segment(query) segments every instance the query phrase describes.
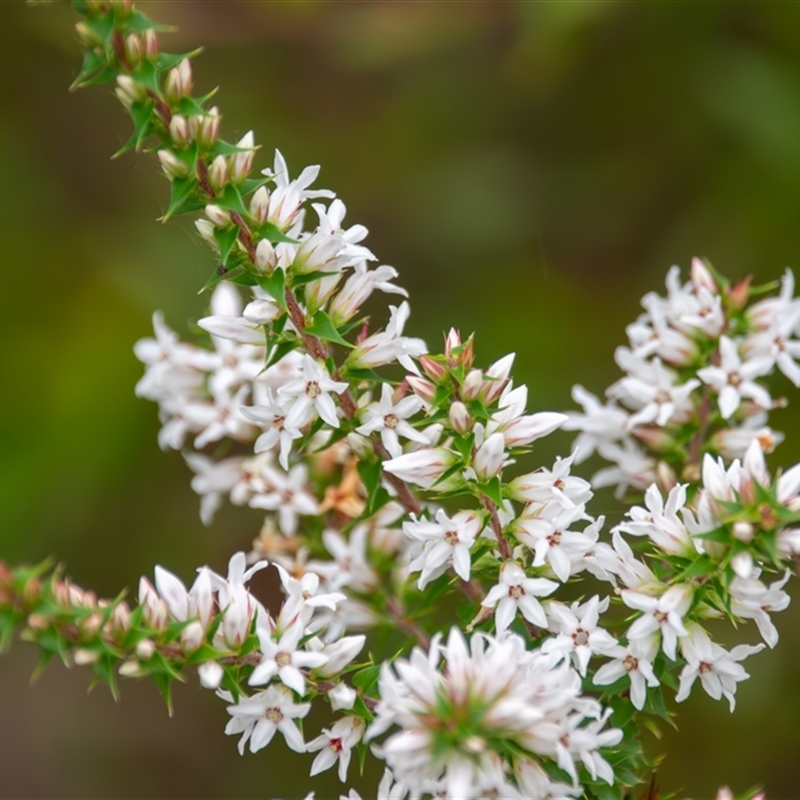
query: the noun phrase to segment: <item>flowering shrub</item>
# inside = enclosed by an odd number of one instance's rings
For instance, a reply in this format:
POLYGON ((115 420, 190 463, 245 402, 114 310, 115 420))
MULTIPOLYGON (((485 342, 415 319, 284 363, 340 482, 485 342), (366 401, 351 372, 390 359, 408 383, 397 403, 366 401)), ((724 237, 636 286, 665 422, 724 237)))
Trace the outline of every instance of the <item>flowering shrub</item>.
POLYGON ((314 753, 310 775, 334 768, 345 785, 353 778, 353 753, 386 762, 377 797, 620 798, 651 782, 653 762, 643 750, 641 732, 672 721, 668 700, 684 701, 696 686, 733 707, 747 657, 779 641, 771 614, 787 607, 788 564, 800 550, 800 465, 771 476, 763 458, 782 438, 766 424, 776 402, 768 378, 777 370, 800 386, 800 306, 789 271, 778 286, 732 285, 707 263, 695 258, 686 282, 675 267, 668 274, 666 296, 648 294, 615 359, 625 375, 606 391, 606 404, 580 386, 573 393, 583 411, 527 413, 527 388, 512 381, 513 354, 483 368, 476 366, 475 343, 450 330, 440 354, 405 333, 410 308, 394 268, 376 264, 362 225, 344 226, 345 206, 331 191, 315 188, 320 168, 307 166, 295 179, 278 151, 271 168, 252 176, 257 147, 251 132, 234 145, 221 140, 221 116, 209 97, 194 99, 191 56, 161 53, 157 26, 128 2, 75 2, 86 55, 76 86, 110 82, 135 124, 128 146, 155 152, 172 188, 166 217, 200 212, 196 231, 212 248, 218 265, 206 283, 212 312, 198 323, 209 336, 205 345, 183 342, 156 313, 154 336, 135 345, 146 370, 135 391, 159 405, 161 447, 183 452, 206 524, 225 500, 261 510, 262 525, 249 554, 233 554, 225 577, 203 566, 190 586, 162 567, 140 582, 138 604, 98 598, 45 567, 12 569, 0 563, 0 634, 7 645, 18 627, 43 655, 86 666, 116 693, 116 677, 151 677, 170 703, 170 683, 196 668, 200 683, 225 702, 240 752, 262 750, 279 733, 293 751, 314 753), (514 468, 538 440, 560 428, 578 432, 571 455, 528 472, 514 468), (275 568, 285 593, 281 608, 267 609, 247 588, 256 571, 275 568), (630 509, 615 526, 590 513, 594 488, 611 486, 630 509), (763 643, 724 648, 717 620, 736 624, 754 620, 763 643), (362 313, 363 305, 375 292, 400 296, 381 328, 362 313), (301 726, 314 705, 329 708, 329 725, 315 735, 301 726), (610 463, 587 481, 572 472, 594 452, 610 463), (585 582, 578 600, 569 584, 585 582))

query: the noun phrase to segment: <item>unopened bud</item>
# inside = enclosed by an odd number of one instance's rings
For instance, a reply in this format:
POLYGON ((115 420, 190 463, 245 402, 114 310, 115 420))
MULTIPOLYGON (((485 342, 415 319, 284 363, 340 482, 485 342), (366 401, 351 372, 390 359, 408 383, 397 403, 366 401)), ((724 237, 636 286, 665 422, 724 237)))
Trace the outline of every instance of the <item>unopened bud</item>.
POLYGON ((748 276, 733 287, 729 294, 729 304, 734 309, 740 309, 744 307, 749 299, 750 289, 750 285, 752 277, 748 276))
POLYGON ((47 629, 50 623, 48 619, 44 614, 35 613, 28 616, 27 622, 28 626, 33 629, 42 631, 47 629))
POLYGON ((135 33, 131 33, 125 40, 125 53, 132 66, 135 66, 141 59, 144 53, 144 46, 141 37, 135 33))
POLYGON ((155 643, 150 639, 145 638, 138 642, 135 649, 136 657, 143 661, 148 661, 155 653, 155 643))
POLYGON ((174 143, 182 147, 187 145, 191 140, 191 134, 187 119, 182 115, 176 114, 171 117, 169 128, 171 137, 174 143))
POLYGON ((471 419, 466 407, 463 402, 457 401, 450 406, 449 413, 449 419, 452 427, 461 434, 465 433, 471 429, 471 419))
POLYGON ((258 188, 251 199, 250 206, 250 211, 251 215, 260 225, 266 221, 269 209, 269 205, 270 191, 264 186, 258 188))
POLYGON ((31 605, 35 603, 40 599, 41 593, 41 583, 38 577, 31 577, 25 584, 22 589, 22 596, 26 604, 31 605))
POLYGON ((159 50, 159 45, 157 33, 154 29, 147 29, 143 34, 143 43, 144 53, 147 58, 153 60, 158 56, 159 50))
POLYGON ((266 239, 262 239, 258 244, 256 250, 256 264, 260 270, 271 273, 277 264, 277 257, 273 245, 266 239))
POLYGON ((406 377, 406 381, 414 393, 427 403, 431 403, 435 397, 436 386, 426 379, 410 375, 406 377))
POLYGON ((100 656, 100 652, 83 648, 78 648, 73 653, 73 660, 76 665, 81 666, 93 664, 99 660, 100 656))
POLYGON ((145 89, 134 81, 134 79, 127 75, 119 75, 117 78, 117 86, 115 92, 118 98, 126 108, 130 108, 135 105, 144 101, 147 97, 145 89))
POLYGON ((734 523, 732 530, 733 536, 738 540, 747 543, 751 541, 755 534, 755 530, 752 524, 743 520, 739 520, 734 523))
POLYGON ((469 400, 477 399, 481 392, 483 386, 484 378, 482 371, 473 368, 467 375, 462 384, 461 390, 461 394, 464 399, 469 400))
POLYGON ((225 228, 231 226, 231 218, 229 213, 216 204, 210 204, 205 207, 205 214, 214 226, 221 228, 225 228))
POLYGON ((189 122, 191 132, 200 145, 204 147, 210 147, 216 142, 219 137, 221 122, 221 116, 217 107, 212 107, 206 115, 200 115, 191 117, 189 122))
POLYGON ((171 179, 180 179, 188 176, 189 171, 185 164, 170 151, 171 150, 163 149, 158 151, 157 155, 161 163, 162 168, 167 176, 171 179))
POLYGON ((190 654, 196 651, 203 643, 205 639, 205 633, 202 625, 197 619, 185 627, 181 634, 181 649, 184 654, 190 654))
POLYGON ((111 0, 111 3, 118 13, 124 16, 128 15, 133 9, 134 4, 133 0, 111 0))
POLYGON ((354 432, 352 432, 346 436, 348 445, 354 454, 363 460, 369 460, 374 454, 372 444, 369 438, 354 432))
POLYGON ((79 21, 75 26, 76 32, 82 45, 94 48, 95 47, 102 46, 102 41, 91 29, 84 21, 79 21))
POLYGON ((633 435, 649 448, 657 452, 663 452, 673 447, 675 443, 674 438, 661 427, 649 426, 637 426, 632 431, 633 435))
POLYGON ((144 670, 139 662, 135 660, 129 660, 122 664, 119 669, 119 674, 124 677, 131 678, 138 678, 145 677, 148 673, 144 670))
POLYGON ((220 191, 229 181, 230 174, 227 160, 223 155, 218 155, 213 160, 208 172, 209 181, 216 192, 220 191))
POLYGON ((486 439, 478 449, 474 459, 473 465, 478 479, 485 483, 499 473, 505 459, 505 441, 502 433, 494 433, 486 439))
POLYGON ((214 236, 214 227, 208 220, 202 219, 195 220, 196 229, 200 235, 206 242, 215 247, 217 246, 214 236))
POLYGON ((213 690, 218 689, 224 675, 224 670, 216 661, 210 661, 201 665, 198 669, 198 674, 201 685, 205 688, 213 690))
POLYGON ((123 636, 130 630, 131 621, 129 608, 126 602, 123 601, 116 604, 113 608, 109 622, 110 632, 116 638, 123 636))
POLYGON ((677 485, 677 477, 674 471, 670 465, 663 461, 659 461, 656 468, 657 481, 660 488, 667 493, 677 485))
POLYGON ((454 351, 460 354, 461 342, 461 338, 460 334, 455 328, 451 328, 445 337, 445 355, 450 365, 454 367, 457 363, 454 351))
POLYGON ((13 574, 8 566, 4 563, 0 561, 0 603, 10 601, 13 591, 13 574))
POLYGON ((102 618, 99 612, 94 612, 79 623, 79 631, 82 638, 86 640, 94 638, 99 632, 102 626, 102 618))
POLYGON ((481 389, 480 396, 487 405, 490 404, 500 396, 508 381, 515 357, 513 353, 502 358, 490 366, 486 372, 486 379, 481 389))
POLYGON ((702 259, 694 257, 691 263, 691 281, 695 292, 705 289, 713 293, 717 292, 719 288, 709 269, 702 259))
POLYGON ((231 166, 231 176, 234 183, 239 184, 245 180, 252 168, 255 153, 253 132, 250 131, 243 136, 236 146, 244 151, 233 154, 231 166))
POLYGON ((192 68, 189 59, 184 59, 177 66, 170 70, 165 81, 164 88, 165 95, 172 101, 176 101, 190 94, 193 86, 192 68))
POLYGON ((435 382, 439 382, 447 376, 447 367, 433 357, 427 355, 423 355, 419 359, 420 364, 424 372, 435 382))

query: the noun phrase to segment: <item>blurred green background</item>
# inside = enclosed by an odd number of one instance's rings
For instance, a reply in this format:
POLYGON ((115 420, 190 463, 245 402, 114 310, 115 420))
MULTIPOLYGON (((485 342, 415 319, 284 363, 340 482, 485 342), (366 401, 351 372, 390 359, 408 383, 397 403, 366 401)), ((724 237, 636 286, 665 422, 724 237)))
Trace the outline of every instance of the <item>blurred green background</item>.
MULTIPOLYGON (((660 289, 668 266, 704 254, 731 277, 777 278, 787 264, 800 270, 800 4, 775 2, 439 2, 158 2, 144 9, 180 30, 164 41, 171 51, 207 46, 194 71, 201 91, 219 84, 226 139, 254 128, 270 162, 271 147, 280 146, 295 174, 307 163, 323 164, 321 185, 335 189, 349 206, 348 219, 370 227, 370 246, 412 292, 412 331, 436 346, 444 326, 478 332, 477 351, 484 363, 514 349, 518 381, 530 383, 532 409, 569 408, 569 387, 576 381, 599 393, 618 376, 611 357, 645 290, 660 289)), ((182 458, 158 451, 156 408, 132 395, 140 371, 131 344, 150 333, 150 313, 160 307, 178 331, 203 314, 205 299, 196 294, 214 264, 185 221, 159 226, 168 190, 153 160, 134 155, 108 160, 129 135, 129 122, 107 89, 67 93, 80 59, 68 3, 31 9, 19 1, 0 7, 0 175, 2 382, 0 469, 0 557, 15 563, 53 555, 65 561, 74 580, 112 595, 160 562, 188 580, 199 563, 222 568, 231 550, 247 546, 259 524, 257 515, 228 509, 211 529, 202 528, 182 458)), ((100 689, 86 697, 87 674, 52 665, 33 689, 27 685, 36 655, 22 644, 0 661, 0 794, 4 797, 297 797, 316 785, 319 797, 339 796, 335 780, 308 781, 307 760, 276 747, 242 759, 223 734, 225 707, 191 681, 177 690, 175 719, 169 720, 154 686, 126 682, 119 707, 100 689)), ((650 742, 652 751, 670 753, 659 774, 663 788, 706 799, 725 781, 739 791, 763 781, 771 798, 800 797, 800 610, 780 614, 781 646, 747 661, 753 680, 741 686, 735 715, 698 690, 680 710, 680 731, 650 742)), ((772 461, 784 465, 800 459, 799 397, 774 423, 790 435, 772 461)), ((562 434, 540 447, 544 461, 570 447, 562 434)), ((752 625, 740 637, 758 639, 752 625)))

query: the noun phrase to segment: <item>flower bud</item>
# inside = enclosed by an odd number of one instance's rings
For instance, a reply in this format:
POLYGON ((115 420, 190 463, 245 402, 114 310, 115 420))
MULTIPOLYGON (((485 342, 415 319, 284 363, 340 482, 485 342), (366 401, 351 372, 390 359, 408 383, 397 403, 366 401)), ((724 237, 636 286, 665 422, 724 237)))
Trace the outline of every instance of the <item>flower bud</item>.
POLYGON ((79 38, 81 44, 85 46, 94 48, 95 47, 102 46, 102 41, 91 29, 84 21, 79 21, 75 26, 75 30, 79 38))
POLYGON ((749 299, 750 289, 750 285, 752 278, 748 276, 733 287, 729 294, 729 303, 732 309, 740 309, 744 307, 749 299))
POLYGON ((228 182, 230 177, 230 173, 227 160, 223 155, 218 155, 213 160, 208 172, 209 181, 216 192, 219 192, 228 182))
POLYGON ((118 98, 126 108, 130 109, 134 105, 143 102, 147 97, 145 89, 138 84, 129 75, 119 75, 117 78, 117 85, 115 92, 118 98))
POLYGON ((171 137, 174 143, 182 147, 186 146, 191 140, 191 134, 187 119, 183 115, 175 114, 170 121, 169 129, 171 137))
POLYGON ((209 244, 217 248, 216 240, 214 238, 214 226, 207 220, 199 219, 195 221, 196 229, 201 237, 209 244))
POLYGON ((181 633, 181 649, 184 654, 188 655, 196 651, 203 643, 205 639, 205 633, 202 624, 197 619, 185 627, 181 633))
POLYGON ((421 366, 424 371, 434 382, 438 382, 445 378, 447 374, 447 367, 428 355, 422 355, 419 360, 421 366))
POLYGON ((6 603, 10 602, 13 592, 13 575, 9 567, 4 563, 0 561, 0 603, 6 603))
POLYGON ((492 403, 500 396, 508 381, 513 363, 516 355, 512 353, 502 358, 490 366, 486 372, 486 380, 481 388, 480 396, 487 405, 492 403))
POLYGON ((458 352, 462 346, 460 333, 455 328, 451 328, 445 337, 445 355, 450 366, 456 366, 457 362, 457 357, 454 353, 454 351, 458 352))
POLYGON ((710 271, 701 258, 693 257, 691 264, 691 282, 696 293, 702 289, 706 289, 712 293, 718 292, 719 288, 710 271))
POLYGON ((99 660, 100 656, 100 652, 83 648, 78 648, 73 653, 73 660, 76 665, 81 666, 93 664, 99 660))
POLYGON ((256 250, 256 264, 261 271, 271 273, 277 264, 277 257, 273 245, 266 239, 262 239, 258 244, 256 250))
POLYGON ((127 603, 123 601, 116 604, 113 609, 109 621, 109 627, 111 635, 116 639, 122 638, 130 629, 131 620, 130 615, 130 611, 127 603))
MULTIPOLYGON (((41 583, 38 577, 32 577, 27 580, 22 589, 22 596, 25 603, 31 605, 35 603, 40 599, 41 593, 41 583)), ((92 599, 94 599, 94 595, 92 593, 92 599)))
POLYGON ((347 434, 347 444, 356 456, 363 460, 369 460, 374 454, 370 438, 354 432, 347 434))
POLYGON ((632 431, 633 435, 649 448, 657 452, 663 452, 673 447, 675 443, 674 438, 661 427, 651 426, 636 426, 632 431))
POLYGON ((145 677, 148 673, 144 670, 139 662, 135 660, 130 660, 123 663, 119 668, 119 674, 124 677, 131 678, 138 678, 145 677))
POLYGON ((177 66, 170 70, 165 81, 164 88, 165 95, 173 102, 178 100, 190 94, 193 86, 192 68, 189 59, 184 59, 177 66))
POLYGON ((483 482, 488 481, 500 472, 505 458, 505 441, 502 433, 494 433, 486 439, 478 449, 474 459, 473 465, 478 479, 483 482))
POLYGON ((406 482, 413 483, 426 489, 431 487, 457 461, 455 454, 445 448, 431 447, 407 453, 385 462, 383 466, 384 470, 406 482))
POLYGON ((159 50, 159 45, 157 33, 154 29, 147 29, 143 34, 143 47, 145 56, 149 59, 153 60, 158 56, 159 50))
POLYGON ((743 520, 739 520, 734 523, 732 530, 733 537, 745 543, 749 543, 753 538, 755 534, 755 530, 752 524, 743 520))
POLYGON ((270 192, 265 186, 261 186, 256 191, 251 199, 250 206, 250 211, 251 215, 260 225, 266 221, 269 209, 270 192))
POLYGON ((238 185, 242 183, 250 172, 252 168, 255 152, 253 131, 249 131, 240 140, 236 146, 244 151, 233 154, 231 166, 231 176, 234 183, 238 185))
POLYGON ((672 467, 664 461, 659 461, 656 468, 657 483, 662 490, 667 493, 677 485, 677 477, 672 467))
POLYGON ((160 149, 157 154, 164 172, 171 179, 180 179, 188 176, 189 171, 185 164, 169 150, 165 149, 160 149))
POLYGON ((148 661, 155 653, 155 643, 150 639, 145 638, 138 642, 135 648, 135 651, 137 658, 143 661, 148 661))
POLYGON ((224 228, 231 226, 231 218, 229 213, 216 204, 210 204, 205 207, 205 213, 208 218, 215 227, 224 228))
POLYGON ((34 613, 27 618, 27 625, 32 629, 41 631, 46 630, 49 626, 49 620, 44 614, 34 613))
POLYGON ((139 604, 144 607, 143 614, 143 618, 146 624, 157 630, 162 630, 167 627, 169 616, 168 608, 165 602, 159 595, 147 579, 144 577, 140 579, 139 590, 139 604))
POLYGON ((198 667, 198 674, 201 685, 205 688, 212 690, 218 689, 224 675, 224 670, 216 661, 208 661, 198 667))
POLYGON ((144 53, 144 47, 143 42, 139 35, 131 32, 125 40, 124 50, 127 57, 132 66, 135 66, 141 59, 144 53))
POLYGON ((451 426, 457 431, 462 434, 468 432, 471 428, 471 419, 466 407, 463 402, 457 401, 450 406, 449 413, 449 418, 451 426))
POLYGON ((461 394, 464 399, 469 400, 477 399, 480 394, 483 384, 484 379, 482 371, 473 368, 467 375, 462 384, 461 390, 461 394))
POLYGON ((216 142, 219 137, 221 122, 221 116, 216 106, 211 108, 207 114, 194 116, 189 119, 191 133, 201 146, 206 147, 210 147, 216 142))
POLYGON ((426 379, 411 375, 406 377, 406 381, 415 394, 427 403, 431 403, 434 398, 436 389, 435 385, 426 379))
POLYGON ((102 617, 99 612, 94 612, 80 622, 79 627, 79 632, 82 639, 87 640, 94 638, 99 632, 102 626, 102 617))

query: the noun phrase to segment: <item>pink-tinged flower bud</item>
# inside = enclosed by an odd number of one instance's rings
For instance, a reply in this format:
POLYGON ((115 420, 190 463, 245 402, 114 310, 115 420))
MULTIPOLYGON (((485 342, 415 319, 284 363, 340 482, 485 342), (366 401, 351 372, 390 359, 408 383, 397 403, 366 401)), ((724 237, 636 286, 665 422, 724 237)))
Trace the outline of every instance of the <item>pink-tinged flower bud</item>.
POLYGON ((211 108, 206 115, 200 115, 191 117, 189 121, 190 127, 193 137, 202 147, 212 147, 219 137, 221 122, 221 116, 216 106, 211 108))
POLYGON ((170 70, 165 81, 164 88, 165 95, 173 102, 178 100, 190 94, 193 86, 192 68, 189 59, 184 59, 177 66, 170 70))
POLYGON ((515 447, 530 444, 534 441, 550 434, 562 426, 568 419, 567 415, 555 412, 540 412, 535 414, 521 416, 502 426, 500 430, 508 447, 515 447))
POLYGON ((430 488, 449 469, 457 463, 457 456, 449 450, 439 447, 425 448, 405 454, 385 462, 383 466, 384 470, 406 482, 418 485, 425 489, 430 488))
POLYGON ((182 652, 187 655, 193 653, 204 643, 205 637, 205 633, 202 624, 197 619, 185 627, 181 633, 180 643, 182 652))
POLYGON ((119 668, 119 674, 124 677, 131 678, 141 678, 146 676, 147 672, 137 660, 130 660, 123 663, 119 668))
POLYGON ((486 372, 486 379, 481 389, 480 396, 487 405, 491 404, 500 396, 508 381, 515 357, 513 353, 502 358, 490 366, 486 372))
POLYGON ((134 81, 129 75, 119 75, 117 78, 117 85, 115 92, 119 100, 125 107, 129 109, 133 106, 144 101, 147 97, 145 89, 134 81))
POLYGON ((416 395, 427 403, 431 403, 434 399, 436 388, 434 384, 427 380, 418 376, 408 375, 405 380, 416 395))
POLYGON ((132 66, 135 66, 141 59, 144 53, 144 47, 143 42, 139 35, 135 33, 131 33, 125 40, 124 50, 127 57, 132 66))
POLYGON ((142 661, 147 661, 151 659, 155 652, 155 643, 150 639, 145 638, 138 642, 135 648, 135 652, 138 659, 142 661))
POLYGON ((231 226, 231 218, 229 212, 223 209, 219 206, 215 204, 210 204, 205 207, 205 213, 207 217, 215 227, 224 228, 231 226))
POLYGON ((456 366, 458 362, 457 355, 454 355, 454 351, 460 351, 461 345, 462 345, 460 333, 455 328, 451 328, 445 337, 445 355, 448 361, 451 366, 456 366))
POLYGON ((347 435, 347 442, 349 447, 358 458, 368 460, 374 455, 372 444, 369 438, 357 433, 353 432, 347 435))
POLYGON ((208 174, 209 181, 214 190, 218 192, 227 184, 230 178, 230 173, 228 161, 224 155, 218 155, 213 160, 209 169, 208 174))
POLYGON ((171 179, 179 179, 188 177, 189 171, 185 164, 170 151, 166 149, 158 150, 157 154, 161 164, 162 168, 167 176, 171 179))
POLYGON ((174 143, 182 147, 190 143, 191 139, 191 134, 187 119, 183 115, 175 114, 170 121, 169 129, 171 138, 174 143))
POLYGON ((748 276, 733 287, 729 294, 729 303, 732 309, 741 309, 746 305, 750 294, 750 285, 752 278, 748 276))
POLYGON ((661 427, 645 426, 636 426, 631 433, 647 447, 657 452, 663 452, 674 446, 674 438, 661 427))
MULTIPOLYGON (((22 588, 21 594, 25 603, 30 605, 36 603, 40 599, 41 593, 41 583, 38 577, 35 576, 28 579, 22 588)), ((87 593, 93 602, 84 606, 90 608, 96 607, 96 599, 94 593, 87 593)))
POLYGON ((712 293, 718 292, 719 288, 710 271, 702 259, 694 257, 691 263, 691 282, 696 293, 702 289, 706 289, 712 293))
POLYGON ((473 465, 478 479, 482 482, 488 481, 499 473, 505 459, 505 441, 502 433, 494 433, 486 439, 478 449, 475 455, 473 465))
POLYGON ((224 670, 216 661, 210 661, 202 664, 198 669, 198 674, 201 685, 207 689, 214 690, 218 689, 224 676, 224 670))
POLYGON ((273 245, 266 239, 262 239, 258 244, 256 250, 256 264, 260 270, 267 273, 271 273, 275 268, 277 264, 277 257, 273 245))
POLYGON ((449 420, 453 429, 463 434, 470 430, 472 425, 471 419, 468 411, 463 402, 456 401, 450 406, 449 413, 449 420))
POLYGON ((667 493, 677 485, 677 478, 674 471, 670 465, 663 461, 659 461, 656 468, 657 483, 662 490, 667 493))
POLYGON ((478 398, 481 392, 483 386, 484 378, 482 371, 473 368, 467 375, 462 384, 461 391, 462 397, 466 400, 473 400, 478 398))
POLYGON ((131 620, 130 617, 130 611, 127 603, 123 601, 116 604, 113 609, 109 621, 108 626, 110 634, 116 639, 123 637, 130 629, 131 620))
POLYGON ((366 640, 366 636, 361 635, 347 636, 321 648, 316 648, 309 642, 307 649, 322 653, 329 659, 322 665, 315 669, 315 673, 322 677, 329 678, 339 674, 342 670, 356 658, 363 648, 366 640))
POLYGON ((196 579, 189 592, 189 615, 197 615, 204 631, 209 629, 215 613, 213 589, 209 572, 204 568, 199 571, 196 579))
POLYGON ((44 614, 34 613, 27 617, 27 623, 28 627, 34 630, 43 631, 49 627, 50 623, 48 619, 44 614))
POLYGON ((221 626, 222 635, 225 642, 231 649, 239 649, 249 634, 253 614, 253 610, 248 592, 242 586, 240 590, 232 595, 225 610, 221 626))
POLYGON ((422 355, 419 359, 420 365, 425 373, 435 382, 439 382, 447 376, 448 371, 446 366, 438 361, 433 357, 426 355, 422 355))
POLYGON ((743 520, 739 520, 734 523, 732 530, 734 538, 745 543, 749 543, 753 538, 755 534, 755 530, 752 524, 743 520))
POLYGON ((148 59, 153 60, 158 56, 159 50, 159 45, 157 33, 154 29, 148 29, 142 34, 144 54, 148 59))
POLYGON ((100 657, 100 652, 91 650, 84 648, 78 648, 73 653, 73 660, 76 665, 81 666, 90 665, 96 663, 100 657))
POLYGON ((246 178, 251 171, 255 154, 254 137, 253 132, 249 131, 240 140, 236 146, 244 151, 235 153, 232 158, 231 169, 231 176, 234 183, 241 184, 246 178))
POLYGON ((88 640, 97 636, 101 629, 103 622, 102 617, 99 612, 94 612, 80 622, 78 628, 80 636, 83 640, 88 640))
POLYGON ((250 211, 251 215, 260 225, 266 221, 269 209, 270 193, 266 186, 261 186, 256 190, 251 199, 250 204, 250 211))
POLYGON ((154 588, 146 578, 141 577, 139 587, 139 604, 144 608, 143 613, 143 617, 146 624, 157 630, 162 630, 167 627, 169 616, 167 605, 160 597, 154 588))

